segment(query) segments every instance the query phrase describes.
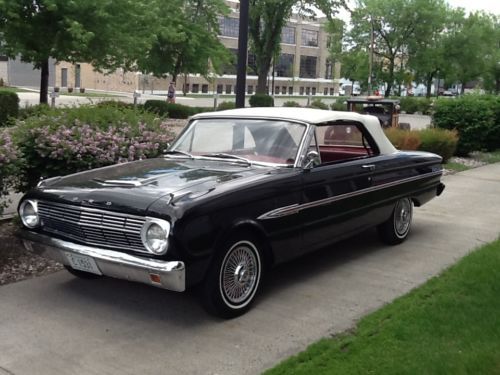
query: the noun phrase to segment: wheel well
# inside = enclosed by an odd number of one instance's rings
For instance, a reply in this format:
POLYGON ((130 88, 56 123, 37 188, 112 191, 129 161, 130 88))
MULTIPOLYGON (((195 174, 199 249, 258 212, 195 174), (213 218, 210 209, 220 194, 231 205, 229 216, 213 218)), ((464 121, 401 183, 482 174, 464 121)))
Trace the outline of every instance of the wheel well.
POLYGON ((274 257, 271 245, 268 238, 263 229, 259 227, 256 223, 249 222, 245 222, 234 225, 225 235, 223 235, 218 242, 217 240, 216 248, 219 249, 229 237, 241 233, 242 235, 249 234, 254 237, 259 241, 260 248, 263 253, 263 256, 266 267, 270 267, 274 265, 274 257))

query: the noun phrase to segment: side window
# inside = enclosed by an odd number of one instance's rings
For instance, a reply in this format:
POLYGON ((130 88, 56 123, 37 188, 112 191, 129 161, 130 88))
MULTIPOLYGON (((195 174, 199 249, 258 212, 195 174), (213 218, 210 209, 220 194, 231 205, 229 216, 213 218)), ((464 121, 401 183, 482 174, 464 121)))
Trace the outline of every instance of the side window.
POLYGON ((374 152, 369 141, 359 126, 355 123, 342 123, 317 127, 317 141, 322 163, 339 162, 360 158, 373 156, 374 152))

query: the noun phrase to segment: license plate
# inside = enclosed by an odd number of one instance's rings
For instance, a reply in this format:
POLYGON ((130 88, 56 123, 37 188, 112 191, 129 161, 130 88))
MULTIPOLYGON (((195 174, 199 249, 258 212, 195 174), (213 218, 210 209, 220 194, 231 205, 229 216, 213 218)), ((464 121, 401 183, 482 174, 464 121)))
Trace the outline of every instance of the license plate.
POLYGON ((97 266, 95 261, 92 257, 65 252, 65 256, 73 269, 79 270, 96 274, 103 275, 97 266))

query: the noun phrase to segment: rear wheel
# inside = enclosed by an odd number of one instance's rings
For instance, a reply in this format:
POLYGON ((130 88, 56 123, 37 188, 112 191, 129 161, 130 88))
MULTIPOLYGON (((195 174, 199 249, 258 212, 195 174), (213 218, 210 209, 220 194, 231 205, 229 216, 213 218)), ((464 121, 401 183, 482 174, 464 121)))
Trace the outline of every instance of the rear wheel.
POLYGON ((74 269, 72 267, 64 265, 66 266, 64 266, 68 272, 77 277, 83 279, 94 279, 102 277, 103 276, 87 272, 74 269))
POLYGON ((396 202, 395 206, 390 218, 388 220, 377 227, 379 235, 383 242, 392 245, 398 244, 404 241, 407 237, 411 227, 413 208, 412 202, 410 198, 402 198, 396 202))
POLYGON ((223 250, 217 254, 209 270, 202 288, 202 293, 203 303, 208 312, 212 314, 226 319, 236 317, 241 315, 248 311, 256 296, 262 280, 263 262, 260 243, 255 237, 249 234, 245 235, 241 234, 238 236, 234 236, 227 242, 223 250))

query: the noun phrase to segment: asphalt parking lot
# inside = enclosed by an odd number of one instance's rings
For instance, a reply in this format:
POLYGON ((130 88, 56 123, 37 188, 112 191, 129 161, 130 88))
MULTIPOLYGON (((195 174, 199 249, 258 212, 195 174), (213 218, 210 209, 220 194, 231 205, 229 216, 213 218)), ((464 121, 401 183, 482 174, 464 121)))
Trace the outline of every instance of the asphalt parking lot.
POLYGON ((447 187, 442 196, 415 210, 412 232, 407 242, 397 247, 388 247, 381 244, 372 230, 274 270, 266 288, 253 309, 243 317, 228 321, 221 321, 206 315, 192 294, 179 294, 114 279, 79 280, 64 272, 0 287, 0 374, 142 374, 257 374, 318 339, 351 328, 359 318, 426 281, 479 245, 497 238, 500 233, 500 163, 479 168, 443 178, 447 187))

